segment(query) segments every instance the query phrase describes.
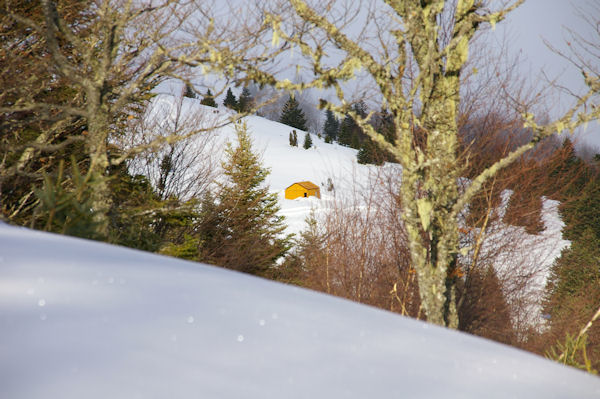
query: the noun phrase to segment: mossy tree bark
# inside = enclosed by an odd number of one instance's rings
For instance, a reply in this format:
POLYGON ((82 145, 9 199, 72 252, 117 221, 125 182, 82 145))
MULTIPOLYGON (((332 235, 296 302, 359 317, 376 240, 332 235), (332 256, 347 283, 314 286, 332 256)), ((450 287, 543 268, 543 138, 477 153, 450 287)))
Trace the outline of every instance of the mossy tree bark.
POLYGON ((458 138, 457 115, 460 101, 461 75, 466 67, 470 43, 477 31, 486 26, 494 26, 525 0, 516 0, 500 10, 490 10, 483 1, 467 0, 446 1, 442 0, 385 0, 383 6, 388 12, 389 24, 376 22, 378 46, 371 46, 346 34, 336 23, 348 24, 333 1, 319 7, 320 13, 303 0, 288 0, 300 23, 290 28, 290 18, 264 11, 265 19, 256 36, 264 38, 267 33, 272 34, 272 52, 249 59, 226 49, 208 48, 200 43, 197 54, 185 56, 185 61, 200 64, 209 56, 220 61, 211 64, 209 71, 221 71, 232 76, 238 71, 243 72, 244 78, 290 91, 301 91, 312 88, 333 89, 337 97, 337 102, 321 100, 320 106, 341 115, 350 114, 371 138, 395 157, 402 166, 401 204, 404 224, 408 234, 412 265, 417 273, 422 305, 430 322, 456 328, 458 321, 453 289, 457 278, 456 259, 461 249, 459 242, 459 214, 488 179, 532 148, 542 139, 555 133, 574 128, 599 116, 598 107, 587 113, 583 108, 600 89, 599 77, 591 73, 585 74, 588 90, 567 113, 551 123, 539 125, 531 114, 522 113, 524 125, 533 132, 532 139, 476 176, 465 190, 459 191, 458 183, 465 161, 458 153, 458 138), (392 145, 368 123, 373 113, 362 116, 353 111, 344 90, 344 82, 354 78, 358 71, 366 72, 376 85, 384 106, 392 113, 397 139, 392 145), (278 79, 276 75, 268 72, 264 60, 271 60, 291 48, 298 48, 310 65, 313 80, 297 83, 278 79), (327 57, 327 45, 346 55, 339 63, 327 57))
POLYGON ((64 120, 67 126, 75 121, 84 127, 76 135, 64 138, 65 134, 53 132, 41 132, 34 142, 21 142, 18 147, 23 149, 16 163, 3 166, 0 170, 0 180, 24 172, 28 166, 43 156, 54 155, 70 141, 82 142, 85 153, 85 162, 81 163, 90 194, 98 235, 106 237, 108 233, 108 213, 112 204, 107 175, 108 168, 123 161, 126 156, 109 152, 109 139, 123 132, 125 118, 141 109, 141 103, 150 97, 150 90, 173 69, 172 63, 164 57, 164 51, 158 43, 169 31, 158 23, 168 17, 165 11, 172 5, 172 0, 151 6, 136 5, 133 1, 119 2, 108 0, 91 1, 83 5, 78 19, 67 15, 63 5, 51 0, 40 0, 40 18, 34 19, 8 3, 4 4, 3 10, 8 21, 37 33, 44 48, 42 54, 50 69, 48 80, 59 78, 70 89, 69 97, 47 96, 46 100, 34 99, 23 96, 8 106, 0 106, 0 111, 9 113, 30 112, 37 115, 40 120, 64 120))

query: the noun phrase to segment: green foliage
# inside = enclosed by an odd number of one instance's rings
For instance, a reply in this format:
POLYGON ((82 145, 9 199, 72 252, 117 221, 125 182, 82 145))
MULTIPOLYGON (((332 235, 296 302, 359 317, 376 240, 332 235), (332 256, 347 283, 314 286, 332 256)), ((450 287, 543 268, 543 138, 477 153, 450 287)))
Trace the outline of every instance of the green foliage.
POLYGON ((285 262, 280 266, 273 270, 272 275, 273 279, 296 285, 306 286, 310 285, 310 281, 316 278, 314 271, 319 265, 325 263, 325 235, 319 225, 313 208, 310 213, 305 219, 306 227, 295 242, 293 253, 286 257, 285 262))
POLYGON ((293 131, 289 133, 289 142, 290 146, 294 146, 296 147, 298 146, 298 142, 297 133, 294 129, 293 131))
POLYGON ((34 217, 34 223, 40 226, 42 230, 54 232, 85 238, 99 239, 96 230, 96 223, 94 219, 94 211, 91 204, 90 190, 95 182, 88 181, 82 176, 73 157, 71 176, 64 176, 64 161, 60 162, 57 175, 54 180, 48 175, 44 173, 44 182, 41 189, 34 189, 35 194, 39 201, 34 217))
POLYGON ((192 85, 188 83, 188 84, 185 85, 185 89, 184 96, 185 97, 193 99, 197 99, 198 97, 196 92, 192 85))
POLYGON ((578 297, 584 296, 590 299, 595 299, 592 305, 587 307, 590 312, 594 310, 594 304, 600 303, 600 238, 595 235, 593 230, 588 228, 577 241, 572 242, 571 246, 563 250, 560 257, 555 261, 550 271, 547 286, 546 312, 552 316, 553 323, 563 315, 572 312, 570 301, 577 301, 578 297))
POLYGON ((555 346, 551 347, 546 353, 546 357, 557 362, 586 371, 592 374, 597 374, 597 370, 592 367, 592 363, 589 358, 587 352, 587 335, 585 335, 575 337, 567 333, 564 342, 558 341, 555 346))
POLYGON ((393 117, 387 109, 381 110, 379 121, 377 128, 378 133, 382 134, 387 142, 392 143, 390 144, 395 144, 397 137, 393 119, 393 117))
POLYGON ((303 111, 300 109, 299 104, 293 96, 290 96, 288 100, 285 104, 283 108, 281 116, 279 122, 298 129, 305 131, 307 130, 306 125, 306 119, 303 111))
POLYGON ((374 164, 379 165, 383 164, 384 160, 384 155, 373 141, 368 138, 366 138, 363 142, 357 154, 357 159, 358 163, 363 164, 374 164))
POLYGON ((217 105, 214 99, 214 97, 210 89, 208 89, 207 92, 201 101, 201 104, 212 107, 217 107, 217 105))
POLYGON ((228 88, 225 99, 224 98, 223 105, 231 109, 236 110, 237 110, 238 106, 238 103, 236 98, 234 94, 232 93, 231 88, 228 88))
POLYGON ((571 197, 576 196, 584 189, 590 179, 590 172, 584 161, 577 156, 575 148, 571 140, 567 137, 563 142, 562 147, 557 151, 558 157, 552 164, 548 165, 548 175, 555 184, 550 190, 550 192, 557 192, 562 194, 556 199, 562 202, 567 202, 571 197))
POLYGON ((600 237, 600 175, 597 175, 594 179, 590 180, 574 199, 570 199, 561 206, 560 211, 566 225, 563 231, 563 236, 567 239, 573 241, 580 240, 586 230, 590 229, 596 237, 600 237))
POLYGON ((185 234, 183 238, 183 242, 179 244, 173 243, 168 243, 160 252, 165 255, 193 261, 198 259, 199 255, 198 247, 199 243, 197 237, 189 234, 185 234))
POLYGON ((203 202, 201 222, 198 228, 200 239, 199 260, 248 273, 264 275, 289 250, 291 237, 282 236, 285 228, 284 217, 278 215, 279 208, 276 193, 270 193, 264 183, 269 171, 260 164, 259 157, 253 153, 251 140, 244 123, 236 125, 238 146, 234 147, 229 143, 226 149, 227 158, 223 165, 225 180, 219 184, 219 189, 214 202, 208 196, 203 202))
POLYGON ((238 101, 238 105, 237 110, 240 112, 247 112, 251 110, 254 105, 254 100, 250 93, 249 89, 246 87, 244 87, 238 101))
POLYGON ((308 267, 313 262, 321 256, 325 246, 325 236, 319 227, 318 222, 313 208, 310 213, 305 219, 306 227, 300 234, 300 236, 296 243, 297 254, 302 261, 302 263, 308 267))
POLYGON ((353 132, 357 127, 354 121, 350 115, 346 115, 340 126, 338 138, 338 143, 341 145, 350 147, 352 142, 353 132))
POLYGON ((326 119, 323 127, 323 131, 325 138, 325 142, 330 143, 336 140, 337 138, 340 127, 340 124, 334 114, 331 110, 326 110, 326 119))
POLYGON ((162 239, 158 226, 164 222, 159 213, 152 210, 162 208, 163 204, 146 177, 141 175, 132 176, 128 171, 126 165, 111 167, 109 184, 112 200, 112 205, 109 214, 110 223, 108 241, 112 243, 129 247, 153 252, 159 249, 162 239))
MULTIPOLYGON (((342 122, 339 129, 338 142, 342 145, 350 147, 358 150, 366 137, 366 135, 350 115, 348 113, 342 122)), ((366 117, 366 105, 361 101, 353 106, 353 111, 357 113, 361 117, 366 117)))
POLYGON ((304 149, 308 149, 312 147, 313 144, 310 133, 307 132, 305 135, 304 140, 303 147, 304 149))
MULTIPOLYGON (((571 247, 563 250, 560 257, 555 261, 551 269, 547 284, 543 308, 544 313, 549 314, 549 335, 555 337, 564 337, 568 334, 574 334, 581 326, 582 321, 591 319, 600 302, 600 238, 595 235, 592 229, 587 228, 577 241, 572 242, 571 247)), ((589 342, 585 344, 594 368, 600 367, 600 330, 595 326, 589 330, 589 342)), ((576 351, 577 347, 573 347, 573 342, 565 342, 563 349, 582 355, 581 351, 576 351)), ((580 356, 577 361, 585 363, 584 359, 580 356)))

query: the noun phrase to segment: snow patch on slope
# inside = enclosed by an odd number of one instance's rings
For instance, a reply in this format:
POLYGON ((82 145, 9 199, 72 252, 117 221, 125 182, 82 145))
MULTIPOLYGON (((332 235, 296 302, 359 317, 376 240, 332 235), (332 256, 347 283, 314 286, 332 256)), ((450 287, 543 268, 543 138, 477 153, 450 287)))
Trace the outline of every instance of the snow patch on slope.
POLYGON ((378 397, 445 398, 597 398, 600 394, 599 378, 496 343, 329 296, 217 268, 98 243, 0 224, 0 382, 2 396, 10 399, 183 398, 355 398, 378 397))

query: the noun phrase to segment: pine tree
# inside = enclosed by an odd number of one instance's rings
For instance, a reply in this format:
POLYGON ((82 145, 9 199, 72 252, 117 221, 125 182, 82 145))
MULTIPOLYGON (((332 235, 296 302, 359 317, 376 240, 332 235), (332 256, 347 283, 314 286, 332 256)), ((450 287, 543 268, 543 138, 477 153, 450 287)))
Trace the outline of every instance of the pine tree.
POLYGON ((572 141, 567 137, 563 142, 562 147, 557 151, 559 155, 555 163, 549 165, 549 176, 556 185, 551 188, 551 192, 557 192, 563 194, 557 199, 563 202, 568 201, 573 196, 577 196, 585 186, 590 176, 589 168, 582 159, 577 156, 575 148, 572 141))
POLYGON ((323 131, 325 138, 326 142, 331 142, 336 140, 339 132, 340 124, 334 114, 331 110, 326 110, 326 119, 323 127, 323 131))
POLYGON ((285 228, 284 217, 277 214, 279 210, 276 193, 270 193, 264 183, 269 171, 260 164, 259 157, 252 152, 252 143, 245 123, 236 125, 238 145, 234 148, 230 143, 226 149, 227 160, 222 164, 226 180, 220 184, 215 204, 205 218, 203 238, 200 248, 200 261, 202 261, 253 274, 265 274, 290 248, 290 237, 281 237, 285 228))
POLYGON ((201 101, 201 104, 212 107, 217 107, 217 105, 214 99, 214 97, 209 88, 207 91, 207 92, 201 101))
POLYGON ((573 241, 578 240, 587 228, 591 228, 597 237, 600 237, 600 174, 594 175, 593 169, 577 156, 574 146, 568 138, 564 140, 557 166, 550 165, 550 176, 555 185, 554 189, 561 194, 557 199, 561 200, 560 211, 561 217, 567 226, 563 229, 563 235, 565 239, 573 241))
POLYGON ((231 109, 236 110, 238 106, 238 102, 234 94, 232 93, 231 88, 228 88, 226 95, 226 97, 223 102, 223 105, 231 109))
MULTIPOLYGON (((583 232, 578 240, 573 242, 571 247, 563 250, 560 257, 555 261, 551 269, 546 288, 546 297, 544 303, 544 313, 549 314, 550 340, 552 344, 558 341, 563 341, 567 335, 576 335, 585 324, 594 314, 600 302, 600 240, 592 229, 588 228, 583 232)), ((600 325, 594 324, 588 333, 589 337, 587 352, 592 362, 592 367, 596 369, 600 368, 600 325)), ((584 359, 579 359, 582 363, 584 359)))
POLYGON ((371 164, 375 163, 375 153, 374 144, 369 140, 365 140, 361 146, 357 154, 357 159, 358 163, 363 164, 371 164))
POLYGON ((350 146, 351 148, 356 149, 360 149, 361 143, 359 136, 360 135, 356 132, 355 131, 352 135, 350 146))
POLYGON ((185 90, 184 95, 185 97, 193 99, 197 99, 197 95, 195 91, 195 90, 191 84, 187 83, 185 86, 185 90))
POLYGON ((311 145, 313 144, 312 142, 311 135, 307 132, 305 135, 303 146, 304 149, 308 149, 313 146, 311 145))
POLYGON ((377 131, 383 135, 388 142, 394 144, 396 140, 396 132, 394 126, 393 116, 389 112, 387 109, 383 109, 380 114, 380 121, 378 126, 377 131))
POLYGON ((305 117, 304 112, 300 109, 299 104, 294 97, 290 96, 288 100, 284 105, 280 119, 280 122, 303 131, 307 131, 306 125, 306 121, 305 117))
POLYGON ((338 138, 338 143, 342 145, 350 147, 352 142, 352 138, 354 129, 355 129, 356 125, 354 121, 350 115, 346 115, 340 126, 338 138))
POLYGON ((296 147, 298 146, 297 135, 296 131, 294 129, 293 131, 289 133, 289 142, 290 146, 294 146, 296 147))
POLYGON ((246 87, 244 87, 238 101, 238 111, 241 112, 248 112, 253 106, 254 100, 250 93, 249 89, 246 87))

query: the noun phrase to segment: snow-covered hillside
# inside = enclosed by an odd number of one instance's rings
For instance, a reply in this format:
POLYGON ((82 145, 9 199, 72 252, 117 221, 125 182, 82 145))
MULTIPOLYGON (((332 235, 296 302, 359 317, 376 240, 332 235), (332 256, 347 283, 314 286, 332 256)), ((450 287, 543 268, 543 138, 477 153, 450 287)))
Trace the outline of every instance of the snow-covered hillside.
POLYGON ((600 398, 600 379, 516 349, 339 299, 209 266, 172 259, 113 246, 0 224, 0 397, 9 399, 204 398, 356 398, 391 397, 422 398, 600 398))
MULTIPOLYGON (((254 142, 255 149, 262 154, 263 164, 272 171, 266 180, 272 192, 276 192, 290 233, 298 233, 306 227, 304 221, 313 209, 322 216, 333 203, 334 195, 338 199, 358 200, 353 204, 360 204, 360 198, 356 198, 356 193, 365 193, 372 185, 372 179, 378 175, 378 167, 358 164, 356 160, 356 150, 335 144, 328 144, 312 135, 315 147, 305 150, 302 146, 304 132, 298 132, 299 147, 290 147, 288 137, 293 128, 286 125, 255 116, 245 118, 254 142), (322 199, 312 197, 289 200, 284 199, 284 189, 293 183, 308 180, 321 186, 322 199), (335 191, 327 191, 328 178, 333 184, 335 191)), ((508 300, 520 308, 530 309, 529 314, 523 322, 530 322, 539 319, 539 299, 547 277, 549 268, 562 249, 570 244, 561 237, 562 223, 558 215, 556 201, 544 200, 543 221, 547 230, 538 235, 528 234, 523 227, 508 226, 500 221, 488 226, 487 238, 481 251, 482 257, 491 260, 512 293, 508 300), (514 280, 516 275, 525 275, 528 279, 514 280)), ((176 96, 162 94, 155 98, 150 116, 156 119, 164 120, 181 115, 209 115, 201 120, 208 125, 224 121, 232 115, 230 110, 221 106, 217 111, 213 108, 202 106, 198 100, 183 98, 180 107, 176 96)), ((217 130, 216 135, 221 142, 235 140, 234 128, 230 125, 217 130)), ((511 193, 505 192, 504 205, 497 211, 501 213, 506 209, 511 193)), ((399 175, 401 168, 397 165, 385 165, 399 175)), ((476 237, 479 233, 475 230, 472 237, 476 237)))
MULTIPOLYGON (((280 200, 281 214, 285 216, 289 233, 297 233, 306 227, 304 222, 312 207, 317 211, 325 209, 330 205, 334 195, 341 197, 351 197, 356 188, 366 186, 370 174, 375 171, 375 167, 358 164, 356 160, 356 150, 333 143, 329 145, 313 134, 312 138, 314 146, 307 150, 302 147, 305 132, 297 131, 299 147, 289 146, 289 133, 294 129, 289 126, 257 116, 250 116, 245 119, 252 137, 255 151, 261 155, 263 165, 271 170, 266 182, 271 191, 277 193, 280 200), (296 182, 309 180, 321 187, 321 200, 313 197, 290 200, 284 199, 284 189, 296 182), (333 184, 336 191, 327 191, 328 178, 333 184)), ((216 125, 227 120, 233 114, 227 108, 219 107, 218 112, 213 108, 201 105, 199 101, 183 97, 180 106, 176 96, 161 94, 154 99, 149 118, 164 120, 176 118, 187 120, 186 115, 206 115, 197 119, 207 126, 216 125)), ((214 131, 218 142, 223 143, 229 141, 236 145, 234 128, 231 124, 214 131)))

